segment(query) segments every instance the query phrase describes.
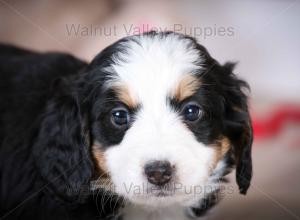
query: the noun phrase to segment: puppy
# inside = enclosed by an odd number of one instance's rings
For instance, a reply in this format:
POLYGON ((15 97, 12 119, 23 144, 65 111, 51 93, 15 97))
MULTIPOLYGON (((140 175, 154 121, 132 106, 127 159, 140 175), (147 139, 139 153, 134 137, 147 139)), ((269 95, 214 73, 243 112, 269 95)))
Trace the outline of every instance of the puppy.
POLYGON ((53 53, 42 54, 5 45, 0 48, 0 196, 1 217, 9 219, 23 218, 44 219, 191 219, 203 216, 218 200, 218 194, 225 175, 236 167, 236 180, 241 194, 245 194, 250 185, 252 173, 251 151, 252 139, 252 128, 248 110, 247 97, 244 91, 249 86, 233 74, 233 64, 229 63, 221 65, 209 55, 206 49, 191 37, 171 32, 151 32, 140 35, 126 37, 111 45, 98 54, 92 62, 88 64, 67 54, 53 53))

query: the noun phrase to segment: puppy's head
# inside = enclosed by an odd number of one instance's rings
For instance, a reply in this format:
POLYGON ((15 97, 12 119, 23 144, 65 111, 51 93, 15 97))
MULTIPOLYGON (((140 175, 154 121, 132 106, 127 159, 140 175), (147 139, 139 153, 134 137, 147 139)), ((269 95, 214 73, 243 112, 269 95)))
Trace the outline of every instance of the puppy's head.
POLYGON ((252 173, 251 155, 252 131, 247 104, 247 98, 243 91, 247 84, 239 79, 232 73, 233 65, 229 64, 222 66, 213 59, 204 48, 191 38, 180 34, 151 32, 146 34, 124 38, 105 49, 95 58, 78 80, 68 85, 50 102, 44 117, 36 146, 46 146, 36 151, 43 176, 51 181, 54 191, 62 195, 67 193, 69 197, 74 197, 82 185, 88 183, 92 177, 93 162, 99 177, 106 180, 113 185, 113 191, 134 203, 157 205, 167 205, 175 202, 188 203, 196 197, 192 190, 196 187, 204 188, 211 183, 214 175, 220 177, 225 173, 227 158, 233 158, 237 166, 236 179, 241 193, 245 194, 249 186, 252 173))
POLYGON ((241 193, 246 193, 249 186, 252 172, 251 159, 252 130, 247 105, 247 98, 242 90, 248 84, 236 78, 232 71, 233 65, 229 64, 222 66, 212 59, 206 50, 192 38, 173 33, 151 33, 125 38, 107 48, 94 59, 89 68, 87 75, 87 81, 92 82, 89 94, 91 106, 92 137, 94 144, 92 148, 99 170, 107 174, 116 192, 135 203, 160 204, 169 204, 175 202, 189 202, 195 195, 186 191, 198 186, 204 188, 212 182, 210 177, 218 173, 222 173, 226 167, 226 157, 233 157, 237 166, 236 178, 241 193))

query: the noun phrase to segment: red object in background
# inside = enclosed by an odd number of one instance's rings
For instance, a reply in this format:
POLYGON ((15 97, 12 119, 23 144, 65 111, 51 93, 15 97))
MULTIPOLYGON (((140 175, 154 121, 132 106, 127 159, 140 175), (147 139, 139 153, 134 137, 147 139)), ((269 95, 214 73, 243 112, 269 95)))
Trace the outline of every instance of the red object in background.
POLYGON ((267 138, 278 134, 285 124, 289 122, 298 123, 300 124, 300 107, 293 106, 287 105, 288 106, 283 106, 278 108, 274 111, 269 114, 266 118, 258 118, 254 116, 256 115, 252 115, 252 121, 254 133, 254 138, 267 138))

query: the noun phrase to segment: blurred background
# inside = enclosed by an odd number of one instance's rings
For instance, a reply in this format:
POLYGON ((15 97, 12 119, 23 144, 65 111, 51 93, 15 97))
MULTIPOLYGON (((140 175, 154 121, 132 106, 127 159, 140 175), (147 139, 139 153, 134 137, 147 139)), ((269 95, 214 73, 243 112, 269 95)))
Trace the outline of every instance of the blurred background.
POLYGON ((128 35, 136 34, 151 30, 171 30, 187 34, 197 38, 200 43, 206 47, 213 57, 222 63, 229 61, 239 62, 234 72, 249 82, 251 89, 251 99, 250 103, 255 137, 253 149, 254 171, 253 181, 247 196, 239 195, 233 179, 230 184, 235 186, 234 193, 226 193, 222 202, 209 215, 207 219, 300 219, 300 0, 272 0, 240 1, 236 0, 218 1, 176 0, 168 1, 118 0, 89 0, 85 1, 75 0, 71 1, 53 0, 0 0, 0 42, 9 43, 40 51, 60 51, 70 53, 82 59, 89 61, 101 50, 118 39, 128 35))

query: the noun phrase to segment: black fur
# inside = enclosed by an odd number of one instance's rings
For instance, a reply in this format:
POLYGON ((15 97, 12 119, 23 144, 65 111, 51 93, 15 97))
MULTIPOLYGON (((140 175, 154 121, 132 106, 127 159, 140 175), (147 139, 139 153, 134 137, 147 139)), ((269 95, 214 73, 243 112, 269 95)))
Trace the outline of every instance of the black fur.
MULTIPOLYGON (((118 209, 121 205, 120 198, 113 196, 108 199, 101 199, 106 192, 101 191, 89 192, 90 181, 98 177, 91 152, 91 144, 95 139, 102 144, 104 149, 122 140, 126 130, 120 131, 111 126, 109 122, 108 112, 115 106, 120 104, 112 90, 103 90, 103 86, 110 75, 104 70, 114 62, 112 58, 118 51, 127 52, 120 43, 129 40, 125 38, 103 50, 89 65, 69 55, 60 53, 38 53, 4 45, 0 45, 0 216, 5 219, 29 218, 34 219, 114 219, 118 209), (100 202, 104 200, 105 204, 100 202)), ((236 177, 241 193, 246 193, 250 183, 252 172, 251 154, 252 134, 251 122, 248 111, 247 98, 243 91, 247 86, 246 82, 240 80, 232 73, 233 65, 229 64, 221 65, 211 58, 205 48, 196 43, 194 39, 190 38, 197 49, 204 55, 206 71, 197 73, 204 85, 199 90, 193 98, 205 103, 205 115, 202 122, 195 125, 188 125, 199 141, 210 144, 217 140, 222 134, 229 138, 233 145, 231 150, 237 167, 236 177)), ((199 201, 199 207, 194 209, 195 215, 203 213, 213 205, 199 201)), ((170 97, 170 103, 175 109, 182 104, 170 97)), ((134 115, 138 108, 128 110, 134 120, 134 115)), ((147 35, 155 35, 158 33, 152 32, 147 35)), ((162 33, 161 37, 171 33, 162 33)))
MULTIPOLYGON (((109 205, 105 205, 105 213, 101 213, 96 205, 100 203, 97 199, 101 199, 101 195, 96 196, 87 191, 88 196, 81 193, 82 189, 89 187, 89 183, 94 173, 94 169, 87 141, 89 137, 87 112, 83 111, 84 107, 83 103, 79 101, 78 91, 80 91, 82 73, 87 64, 67 54, 55 53, 40 54, 6 45, 0 45, 0 161, 0 219, 90 219, 105 218, 113 212, 109 205)), ((96 195, 102 192, 93 192, 96 195)), ((117 202, 107 201, 113 203, 117 202)))
POLYGON ((250 116, 248 110, 247 96, 245 94, 244 90, 250 89, 246 82, 239 79, 233 73, 234 64, 230 63, 226 63, 223 67, 216 63, 207 73, 203 78, 213 77, 213 81, 216 85, 219 98, 219 105, 215 102, 215 107, 221 111, 222 134, 229 138, 233 146, 232 150, 236 161, 236 179, 241 194, 246 194, 249 187, 252 176, 252 170, 251 149, 253 136, 250 116))

